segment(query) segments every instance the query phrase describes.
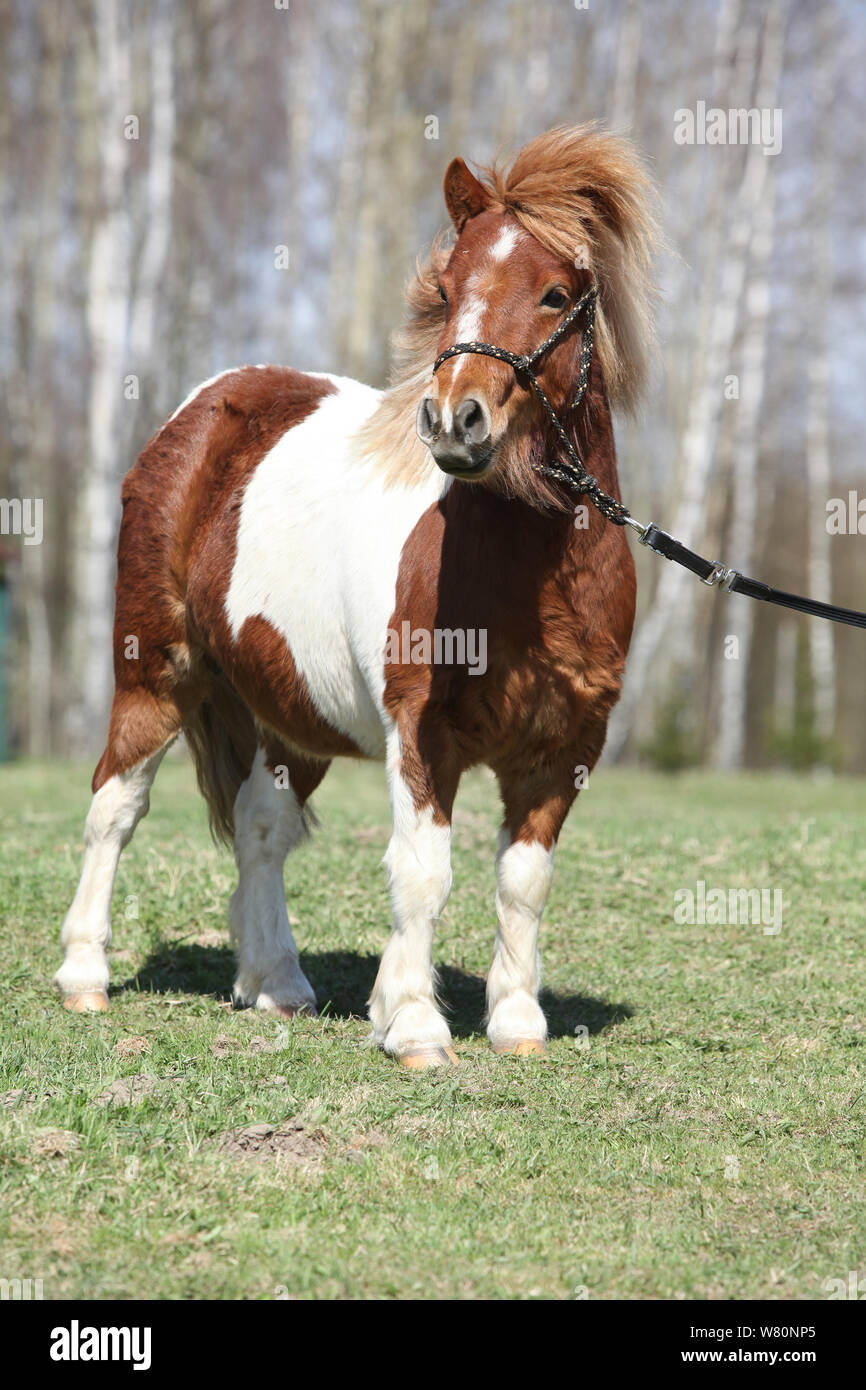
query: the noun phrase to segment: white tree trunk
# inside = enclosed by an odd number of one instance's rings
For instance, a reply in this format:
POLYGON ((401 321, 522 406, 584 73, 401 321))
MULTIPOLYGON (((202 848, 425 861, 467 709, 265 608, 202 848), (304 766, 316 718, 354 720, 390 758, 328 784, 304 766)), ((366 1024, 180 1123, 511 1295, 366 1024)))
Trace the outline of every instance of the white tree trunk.
MULTIPOLYGON (((39 248, 60 246, 63 233, 60 202, 57 195, 65 156, 61 123, 43 120, 43 138, 37 195, 20 209, 18 247, 10 236, 4 246, 4 271, 18 298, 14 321, 16 340, 15 365, 11 372, 7 402, 12 460, 11 476, 16 495, 40 498, 44 503, 42 544, 21 546, 17 583, 12 590, 23 619, 23 660, 19 663, 15 690, 16 726, 22 746, 30 756, 45 756, 54 749, 55 735, 51 715, 55 659, 49 612, 51 560, 59 533, 56 510, 52 503, 52 468, 57 440, 54 402, 43 395, 58 353, 57 328, 60 267, 58 256, 41 256, 39 248)), ((71 37, 68 17, 59 13, 50 23, 46 18, 31 32, 34 49, 28 60, 36 65, 42 52, 37 106, 44 112, 56 113, 62 100, 63 56, 71 37)))
MULTIPOLYGON (((806 467, 808 486, 808 592, 816 601, 832 602, 831 537, 827 529, 827 504, 830 494, 828 317, 833 280, 831 234, 835 124, 834 60, 835 8, 829 4, 818 10, 817 65, 815 75, 815 112, 813 126, 816 143, 812 182, 811 214, 812 254, 810 258, 808 308, 804 330, 804 348, 807 354, 808 380, 806 440, 806 467)), ((832 736, 835 723, 835 661, 833 624, 812 620, 808 630, 816 732, 826 740, 832 736)))
POLYGON ((128 148, 123 125, 130 99, 130 34, 114 0, 97 0, 95 11, 99 119, 96 131, 101 159, 99 211, 91 242, 87 295, 87 320, 91 351, 91 369, 88 409, 89 454, 79 492, 74 668, 77 672, 79 701, 70 718, 70 745, 77 751, 90 751, 103 734, 111 694, 113 594, 116 537, 120 511, 118 487, 124 355, 126 348, 129 302, 130 231, 125 195, 128 148))
MULTIPOLYGON (((730 362, 744 283, 751 226, 766 189, 769 174, 768 158, 758 146, 746 149, 745 168, 732 211, 729 237, 723 253, 719 288, 713 305, 704 370, 691 401, 680 450, 680 499, 671 524, 664 528, 687 545, 698 547, 722 409, 724 378, 730 362)), ((639 709, 645 704, 648 679, 666 635, 673 630, 674 648, 666 653, 666 659, 688 658, 692 632, 691 617, 696 579, 681 567, 669 562, 663 567, 652 601, 638 630, 629 660, 624 691, 608 741, 608 755, 615 757, 622 751, 639 709)), ((766 17, 757 92, 757 106, 774 108, 780 73, 786 0, 773 0, 766 17)))
POLYGON ((637 77, 641 43, 644 6, 639 0, 626 0, 618 38, 613 97, 611 106, 610 125, 613 130, 628 133, 633 125, 637 92, 637 77))
MULTIPOLYGON (((740 393, 734 441, 732 516, 725 560, 750 576, 754 571, 761 422, 761 409, 763 404, 770 297, 769 266, 773 243, 775 179, 772 172, 767 193, 757 212, 752 241, 750 279, 746 295, 745 324, 741 356, 740 393)), ((718 657, 720 700, 718 733, 715 762, 719 768, 730 771, 742 767, 746 740, 747 692, 755 610, 752 601, 736 597, 725 609, 725 634, 738 642, 735 657, 724 649, 718 657)))
POLYGON ((397 97, 401 79, 401 47, 405 18, 404 7, 379 1, 376 24, 379 47, 377 55, 375 100, 371 127, 368 138, 353 277, 353 310, 348 331, 348 366, 350 374, 364 379, 368 376, 376 311, 377 279, 382 220, 387 214, 387 191, 390 185, 390 140, 389 117, 397 97))
POLYGON ((172 224, 173 151, 175 127, 175 110, 173 68, 174 11, 172 0, 154 0, 151 40, 151 92, 148 128, 149 158, 146 198, 146 230, 139 266, 130 327, 130 370, 138 375, 142 385, 153 382, 157 322, 157 303, 168 259, 172 224))
POLYGON ((355 231, 360 197, 362 172, 361 139, 368 124, 371 102, 372 52, 374 11, 373 0, 363 0, 358 19, 358 38, 364 47, 353 63, 346 98, 342 146, 336 172, 331 239, 331 263, 329 299, 334 318, 334 351, 338 371, 349 368, 345 348, 352 316, 355 231))

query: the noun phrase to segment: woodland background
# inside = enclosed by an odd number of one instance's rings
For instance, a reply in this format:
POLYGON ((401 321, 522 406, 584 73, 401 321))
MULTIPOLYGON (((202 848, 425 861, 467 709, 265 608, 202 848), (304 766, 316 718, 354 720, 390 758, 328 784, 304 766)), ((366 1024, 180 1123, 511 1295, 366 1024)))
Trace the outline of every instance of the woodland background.
MULTIPOLYGON (((110 684, 110 627, 120 480, 143 444, 196 383, 230 366, 266 360, 386 382, 389 333, 400 321, 402 286, 418 252, 444 222, 441 176, 455 153, 482 163, 552 125, 597 119, 636 138, 658 181, 669 251, 661 263, 660 354, 652 390, 639 420, 617 422, 623 496, 632 510, 700 550, 781 587, 866 608, 866 539, 827 532, 828 500, 865 497, 866 229, 866 8, 843 0, 591 0, 584 10, 570 0, 182 0, 77 0, 69 4, 0 0, 4 100, 0 109, 0 498, 43 498, 43 544, 0 535, 0 745, 10 755, 87 755, 101 750, 110 684), (749 145, 677 145, 674 113, 697 105, 781 109, 784 145, 775 157, 749 145)), ((649 761, 670 771, 697 761, 728 769, 771 765, 866 772, 866 645, 862 634, 701 589, 693 578, 638 548, 640 610, 628 678, 605 756, 649 761)))

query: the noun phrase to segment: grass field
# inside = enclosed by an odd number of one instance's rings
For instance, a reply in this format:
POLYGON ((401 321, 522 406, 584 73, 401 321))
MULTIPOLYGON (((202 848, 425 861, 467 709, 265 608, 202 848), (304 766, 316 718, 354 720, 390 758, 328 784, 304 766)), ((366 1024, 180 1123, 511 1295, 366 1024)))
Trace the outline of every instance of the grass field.
POLYGON ((864 785, 848 782, 598 772, 566 825, 542 938, 551 1043, 546 1061, 493 1057, 482 1034, 483 978, 492 949, 496 791, 487 775, 466 778, 455 815, 455 886, 435 946, 461 1068, 409 1074, 368 1046, 364 1007, 388 926, 383 870, 389 810, 379 767, 334 767, 317 797, 322 830, 289 861, 287 882, 305 969, 325 1006, 321 1019, 284 1022, 227 1008, 233 966, 224 923, 234 863, 211 843, 189 767, 180 760, 163 765, 148 816, 122 860, 115 900, 112 1013, 91 1018, 65 1015, 51 989, 60 923, 76 884, 89 774, 82 768, 24 764, 0 771, 0 1046, 0 1276, 42 1278, 45 1297, 271 1298, 278 1297, 558 1298, 827 1298, 826 1281, 866 1271, 863 1162, 866 1113, 866 964, 863 957, 864 785), (781 889, 783 929, 675 922, 674 894, 703 880, 709 888, 781 889))

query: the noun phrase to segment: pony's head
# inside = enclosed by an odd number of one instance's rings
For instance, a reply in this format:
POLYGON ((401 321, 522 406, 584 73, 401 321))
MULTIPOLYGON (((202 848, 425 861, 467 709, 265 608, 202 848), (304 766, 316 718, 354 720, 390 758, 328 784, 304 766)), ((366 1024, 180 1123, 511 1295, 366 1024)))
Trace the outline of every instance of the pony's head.
MULTIPOLYGON (((457 238, 449 249, 439 243, 409 290, 414 313, 406 340, 436 356, 457 343, 484 342, 518 355, 530 353, 551 334, 591 284, 598 288, 595 351, 605 389, 613 405, 634 406, 644 381, 652 336, 650 265, 656 239, 651 186, 628 142, 590 127, 549 131, 526 146, 509 169, 491 168, 477 178, 460 158, 448 167, 443 193, 457 238)), ((417 408, 416 431, 439 467, 450 474, 528 496, 535 488, 530 465, 530 441, 542 423, 540 403, 507 362, 470 352, 446 358, 430 376, 417 408)), ((566 416, 573 396, 581 345, 580 320, 540 360, 535 374, 557 414, 566 416)))

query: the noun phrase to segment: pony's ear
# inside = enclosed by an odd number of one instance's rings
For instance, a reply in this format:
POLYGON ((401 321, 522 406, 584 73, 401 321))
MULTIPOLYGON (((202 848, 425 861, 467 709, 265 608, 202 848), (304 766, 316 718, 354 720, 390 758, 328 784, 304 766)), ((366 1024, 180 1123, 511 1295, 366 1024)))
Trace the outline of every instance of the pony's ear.
POLYGON ((461 158, 455 158, 450 164, 446 172, 444 183, 444 196, 447 209, 456 229, 459 233, 467 221, 482 211, 489 205, 490 199, 487 191, 461 158))

